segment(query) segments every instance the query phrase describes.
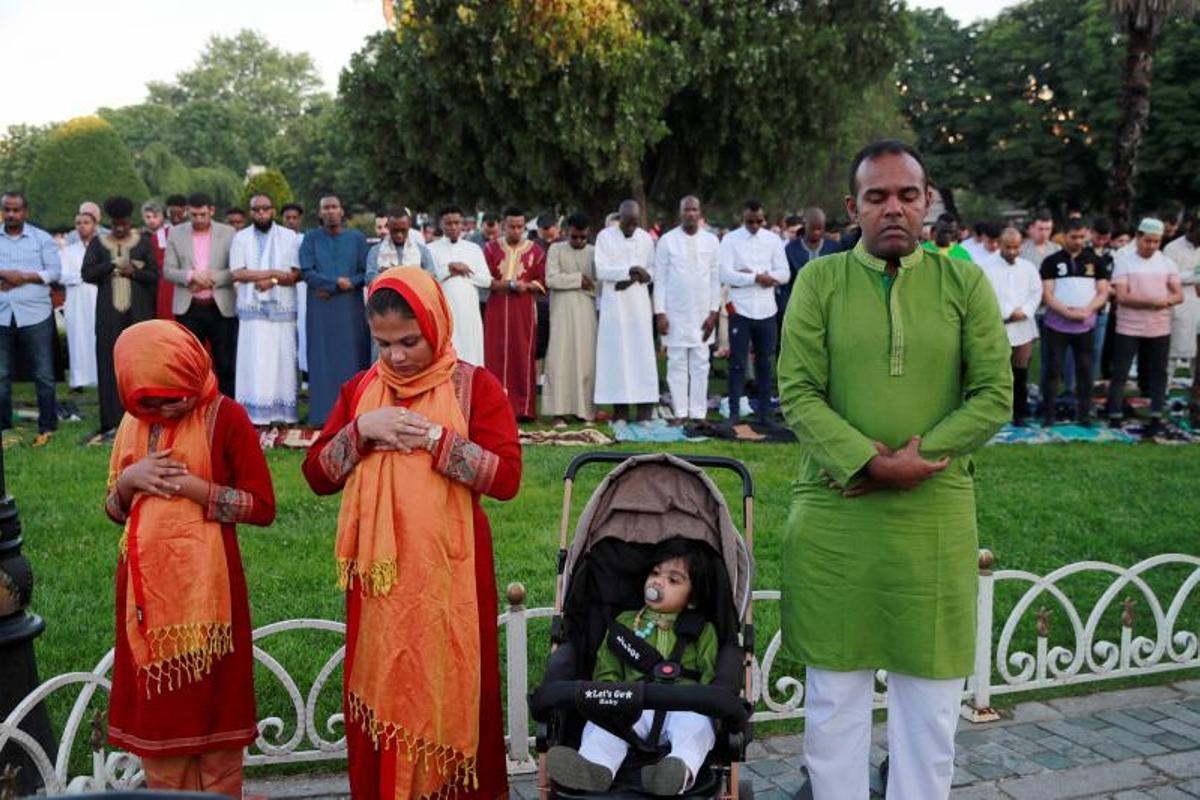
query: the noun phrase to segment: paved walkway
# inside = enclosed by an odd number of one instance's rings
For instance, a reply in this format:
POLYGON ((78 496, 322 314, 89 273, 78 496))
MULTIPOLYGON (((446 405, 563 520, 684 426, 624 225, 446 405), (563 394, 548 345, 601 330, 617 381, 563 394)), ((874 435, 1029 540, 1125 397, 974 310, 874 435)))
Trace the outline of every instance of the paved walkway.
MULTIPOLYGON (((1072 798, 1111 798, 1115 800, 1182 800, 1200 798, 1200 679, 1159 686, 1098 693, 1043 702, 1027 702, 1015 706, 1005 720, 979 725, 961 721, 958 732, 954 800, 1068 800, 1072 798)), ((801 735, 772 736, 751 745, 746 774, 754 780, 756 800, 789 800, 800 789, 803 746, 801 735)), ((248 781, 247 792, 278 798, 342 797, 348 793, 344 775, 248 781)), ((512 787, 514 800, 536 800, 535 775, 514 776, 512 787)), ((885 756, 886 730, 882 723, 875 724, 871 763, 876 767, 885 756)))

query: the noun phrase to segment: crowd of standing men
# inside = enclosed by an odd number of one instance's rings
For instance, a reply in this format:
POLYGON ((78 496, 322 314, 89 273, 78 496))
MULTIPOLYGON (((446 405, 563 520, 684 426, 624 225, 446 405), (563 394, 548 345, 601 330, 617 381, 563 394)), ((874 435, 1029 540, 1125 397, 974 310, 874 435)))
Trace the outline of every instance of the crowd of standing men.
MULTIPOLYGON (((0 238, 0 427, 12 427, 11 384, 18 352, 24 353, 32 368, 39 408, 37 445, 45 442, 58 423, 52 370, 56 331, 51 314, 50 284, 64 284, 70 386, 99 388, 100 426, 92 442, 110 441, 123 414, 111 356, 118 335, 135 322, 156 318, 177 319, 211 350, 221 391, 239 401, 256 425, 299 423, 302 375, 309 381, 308 425, 322 426, 343 383, 370 364, 374 350, 364 318, 364 291, 380 272, 394 266, 418 266, 438 278, 452 313, 454 347, 463 361, 488 368, 501 381, 517 418, 594 421, 610 406, 615 419, 648 419, 660 400, 658 354, 664 350, 671 409, 676 421, 703 420, 709 415, 711 354, 728 356, 728 415, 734 423, 751 408, 760 423, 770 425, 779 330, 795 277, 812 259, 853 248, 858 236, 827 230, 824 213, 815 207, 771 226, 761 202, 746 202, 739 227, 719 234, 706 223, 699 198, 687 196, 679 202, 677 226, 663 233, 641 227, 642 208, 626 200, 597 232, 584 214, 538 217, 534 225, 518 207, 484 216, 481 227, 458 206, 447 206, 423 229, 405 207, 377 215, 375 241, 346 224, 344 207, 335 195, 320 199, 320 227, 301 231, 303 208, 291 203, 278 210, 264 193, 217 221, 212 200, 202 193, 143 204, 139 230, 128 198, 110 197, 104 209, 85 201, 61 253, 51 236, 28 223, 25 197, 12 191, 3 196, 5 236, 0 238), (755 397, 743 399, 752 366, 755 397)), ((926 230, 925 248, 981 264, 997 294, 1013 353, 1015 423, 1029 417, 1028 374, 1035 340, 1041 339, 1040 414, 1045 425, 1055 422, 1060 380, 1081 424, 1091 424, 1091 388, 1102 373, 1111 380, 1106 414, 1119 425, 1126 379, 1136 358, 1156 433, 1164 410, 1170 358, 1195 359, 1200 301, 1196 278, 1200 226, 1193 219, 1177 227, 1149 217, 1123 243, 1102 220, 1089 226, 1073 214, 1055 237, 1049 212, 1039 212, 1023 232, 987 222, 961 233, 956 218, 946 213, 926 230)), ((1193 419, 1200 408, 1200 382, 1193 390, 1193 419)))

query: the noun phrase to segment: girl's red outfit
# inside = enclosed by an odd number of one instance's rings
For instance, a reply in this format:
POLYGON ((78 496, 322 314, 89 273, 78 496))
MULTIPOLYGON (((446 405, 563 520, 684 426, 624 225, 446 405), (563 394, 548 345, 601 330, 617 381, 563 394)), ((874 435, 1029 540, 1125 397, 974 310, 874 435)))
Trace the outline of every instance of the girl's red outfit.
MULTIPOLYGON (((138 756, 159 757, 191 755, 214 750, 245 747, 257 738, 257 719, 254 690, 251 626, 246 584, 236 533, 236 523, 269 526, 275 517, 275 501, 270 473, 259 443, 259 437, 242 406, 222 396, 208 428, 211 447, 212 483, 205 518, 220 522, 230 583, 233 651, 213 661, 211 671, 199 680, 187 682, 168 692, 147 692, 143 681, 139 681, 124 622, 127 585, 127 558, 120 559, 116 579, 116 639, 109 713, 109 742, 138 756)), ((107 496, 106 511, 113 521, 124 525, 127 516, 114 489, 107 496)))

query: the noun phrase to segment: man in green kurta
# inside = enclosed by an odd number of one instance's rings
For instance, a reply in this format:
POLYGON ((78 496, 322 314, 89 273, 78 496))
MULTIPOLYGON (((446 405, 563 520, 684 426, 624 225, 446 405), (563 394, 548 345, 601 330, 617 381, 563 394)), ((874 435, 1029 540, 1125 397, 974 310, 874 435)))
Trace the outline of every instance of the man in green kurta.
POLYGON ((933 239, 922 244, 925 249, 956 259, 973 262, 974 260, 968 250, 959 243, 959 224, 957 219, 953 214, 943 213, 937 218, 932 231, 933 239))
POLYGON ((868 798, 868 766, 874 670, 888 670, 889 798, 948 798, 953 772, 953 740, 964 678, 972 669, 976 625, 977 540, 971 451, 987 442, 1010 416, 1012 381, 1007 340, 992 287, 980 267, 920 248, 917 239, 931 198, 922 159, 909 145, 887 140, 865 148, 852 163, 847 210, 860 224, 863 238, 852 251, 815 259, 798 276, 783 324, 779 379, 782 409, 800 444, 800 472, 783 548, 782 630, 785 650, 806 665, 806 759, 816 800, 868 798))

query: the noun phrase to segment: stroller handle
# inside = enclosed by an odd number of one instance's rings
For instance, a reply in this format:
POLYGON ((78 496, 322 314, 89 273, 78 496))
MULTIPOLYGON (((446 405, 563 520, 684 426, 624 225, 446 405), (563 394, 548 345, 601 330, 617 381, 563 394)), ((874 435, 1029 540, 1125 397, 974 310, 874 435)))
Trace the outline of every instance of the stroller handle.
MULTIPOLYGON (((697 467, 729 470, 738 474, 741 479, 743 498, 754 498, 754 485, 752 476, 744 464, 736 459, 722 456, 708 456, 676 455, 682 460, 697 467)), ((573 482, 578 470, 587 464, 598 463, 612 464, 622 462, 630 458, 649 454, 642 452, 627 452, 597 451, 580 454, 572 459, 565 471, 564 480, 573 482)))

